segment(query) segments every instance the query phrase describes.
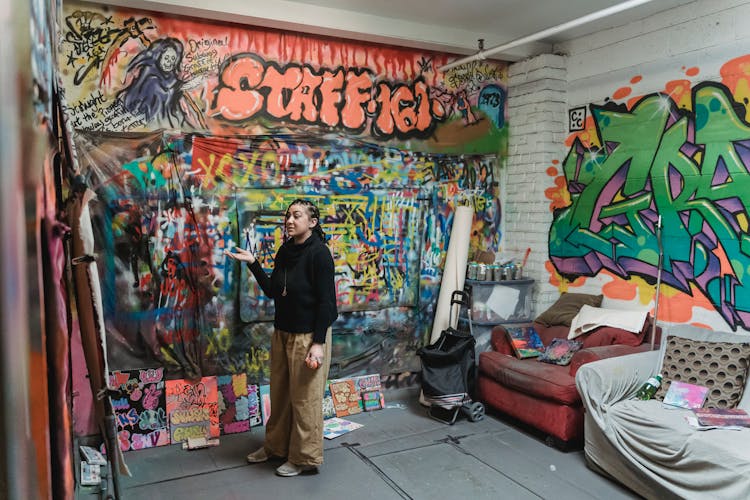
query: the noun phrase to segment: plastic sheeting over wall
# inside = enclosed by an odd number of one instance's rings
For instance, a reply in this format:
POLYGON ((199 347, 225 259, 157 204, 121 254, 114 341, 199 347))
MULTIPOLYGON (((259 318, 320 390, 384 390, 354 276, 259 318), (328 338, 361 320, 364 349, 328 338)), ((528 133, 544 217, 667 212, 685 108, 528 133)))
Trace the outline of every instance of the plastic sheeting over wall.
POLYGON ((419 154, 342 138, 315 138, 296 136, 226 137, 174 134, 77 134, 81 181, 98 194, 91 208, 101 280, 110 370, 163 366, 172 378, 246 372, 251 381, 266 381, 274 305, 263 295, 246 269, 223 256, 223 249, 238 246, 255 249, 263 266, 271 270, 275 253, 283 240, 282 216, 288 204, 297 197, 311 198, 318 205, 334 257, 340 318, 334 326, 333 375, 358 372, 393 373, 417 369, 414 354, 432 323, 457 193, 467 191, 467 179, 479 179, 471 189, 475 213, 471 244, 476 248, 498 248, 499 207, 496 193, 494 157, 419 154))

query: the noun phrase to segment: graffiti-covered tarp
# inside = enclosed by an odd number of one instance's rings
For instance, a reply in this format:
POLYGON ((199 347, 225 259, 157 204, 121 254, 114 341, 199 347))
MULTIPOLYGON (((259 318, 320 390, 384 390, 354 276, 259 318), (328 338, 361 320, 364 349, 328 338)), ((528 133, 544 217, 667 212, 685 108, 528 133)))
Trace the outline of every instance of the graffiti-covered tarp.
POLYGON ((221 135, 303 132, 311 134, 335 133, 421 151, 473 153, 502 153, 506 147, 507 129, 505 122, 507 65, 493 62, 472 62, 444 73, 437 70, 453 59, 449 55, 264 29, 186 19, 66 1, 63 12, 64 29, 59 62, 69 123, 73 129, 120 131, 144 131, 162 128, 208 132, 221 135))
POLYGON ((84 181, 98 194, 91 208, 104 298, 110 366, 117 370, 133 366, 164 366, 170 378, 247 373, 252 381, 265 381, 268 376, 269 342, 273 321, 273 302, 264 296, 247 269, 223 255, 224 249, 240 246, 254 250, 267 271, 284 237, 282 223, 287 205, 298 196, 313 200, 318 206, 334 259, 337 300, 340 317, 334 325, 334 374, 359 372, 384 373, 414 369, 415 353, 431 325, 458 192, 471 192, 475 213, 471 244, 476 249, 498 249, 500 216, 494 157, 420 154, 343 140, 291 137, 226 137, 193 135, 80 132, 78 139, 84 181))

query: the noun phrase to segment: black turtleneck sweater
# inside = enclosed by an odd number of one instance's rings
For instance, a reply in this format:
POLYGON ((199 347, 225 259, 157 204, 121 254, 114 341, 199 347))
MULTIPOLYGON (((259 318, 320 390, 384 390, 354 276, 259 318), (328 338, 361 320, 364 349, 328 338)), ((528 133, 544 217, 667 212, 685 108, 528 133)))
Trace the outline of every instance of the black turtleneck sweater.
POLYGON ((337 318, 336 300, 334 278, 334 263, 329 249, 317 235, 313 234, 303 243, 297 244, 291 239, 284 243, 277 252, 274 262, 274 270, 269 278, 257 260, 248 266, 266 296, 274 299, 275 309, 274 324, 276 328, 291 333, 313 333, 313 343, 325 343, 326 330, 337 318), (286 287, 286 295, 282 294, 286 287))

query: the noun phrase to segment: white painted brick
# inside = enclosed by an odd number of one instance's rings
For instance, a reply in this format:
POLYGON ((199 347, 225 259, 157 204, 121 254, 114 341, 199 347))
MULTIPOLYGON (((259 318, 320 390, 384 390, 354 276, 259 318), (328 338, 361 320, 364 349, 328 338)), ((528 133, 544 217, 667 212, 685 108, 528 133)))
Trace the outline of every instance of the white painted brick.
POLYGON ((536 102, 557 102, 565 104, 567 102, 565 92, 561 90, 562 91, 545 90, 541 91, 537 94, 527 94, 515 96, 509 89, 508 96, 509 103, 513 99, 519 99, 515 104, 517 105, 536 102))
POLYGON ((553 159, 559 158, 564 150, 564 135, 560 132, 567 129, 567 84, 566 58, 555 55, 544 55, 509 66, 508 110, 509 122, 509 151, 513 151, 505 161, 505 182, 506 192, 503 202, 505 224, 501 244, 502 248, 512 248, 521 256, 526 248, 532 248, 532 254, 540 256, 537 264, 528 266, 526 275, 538 281, 548 279, 544 264, 547 253, 547 241, 551 217, 548 201, 543 192, 552 185, 552 179, 545 173, 553 159))
POLYGON ((590 50, 637 37, 644 33, 663 32, 676 25, 690 22, 716 12, 734 8, 744 4, 747 0, 701 0, 661 12, 639 21, 604 30, 556 45, 552 49, 569 54, 581 54, 590 50))
POLYGON ((517 84, 526 82, 543 81, 549 80, 552 81, 565 81, 567 77, 567 69, 555 69, 543 67, 526 73, 509 77, 509 84, 517 84))
MULTIPOLYGON (((736 14, 732 9, 708 16, 704 16, 689 23, 684 23, 671 29, 668 35, 669 55, 680 54, 702 49, 709 46, 723 45, 732 42, 735 38, 734 18, 736 14)), ((747 20, 742 20, 744 25, 747 20)))
POLYGON ((528 74, 529 72, 541 67, 561 68, 565 68, 565 58, 562 56, 551 54, 545 54, 511 64, 508 70, 508 75, 511 77, 521 74, 528 74))
MULTIPOLYGON (((509 114, 529 113, 542 112, 551 110, 555 110, 559 108, 564 108, 564 99, 556 102, 548 101, 545 102, 531 101, 521 105, 517 100, 508 100, 508 110, 509 114)), ((560 91, 561 95, 564 95, 564 91, 560 91)))
POLYGON ((568 54, 568 75, 575 78, 588 78, 621 68, 637 67, 675 55, 687 55, 705 48, 729 43, 734 39, 750 36, 750 31, 746 27, 748 0, 701 0, 651 17, 646 20, 586 36, 555 46, 555 50, 560 50, 568 54))
POLYGON ((567 77, 567 70, 560 69, 550 70, 546 68, 541 68, 531 72, 509 77, 508 81, 508 85, 514 87, 520 85, 528 84, 534 82, 544 82, 548 81, 552 82, 561 81, 566 81, 567 77))
POLYGON ((534 152, 529 153, 529 157, 530 161, 529 163, 532 167, 536 165, 549 162, 549 156, 547 153, 539 151, 538 147, 534 146, 534 152))
POLYGON ((555 128, 550 128, 550 130, 559 130, 559 125, 567 123, 567 115, 562 113, 554 113, 549 110, 545 111, 540 111, 527 114, 522 117, 525 121, 542 125, 547 124, 555 124, 555 128), (564 115, 566 119, 562 119, 564 115))
POLYGON ((733 9, 734 17, 737 21, 734 27, 735 39, 743 39, 750 36, 750 30, 747 29, 746 21, 750 18, 750 3, 746 3, 733 9))
MULTIPOLYGON (((724 62, 750 53, 750 31, 747 27, 750 11, 750 0, 701 0, 648 17, 643 20, 589 35, 555 46, 553 50, 565 52, 566 84, 556 89, 546 89, 557 78, 556 73, 537 69, 541 58, 509 66, 509 87, 508 114, 523 124, 537 123, 540 134, 534 137, 523 136, 524 143, 513 149, 517 156, 507 161, 508 178, 519 175, 524 183, 511 185, 513 190, 530 190, 532 195, 524 198, 516 193, 502 206, 506 212, 523 212, 521 217, 514 217, 514 227, 503 235, 503 245, 528 246, 533 250, 526 269, 526 275, 536 279, 532 306, 536 312, 546 309, 559 295, 557 288, 549 283, 549 274, 545 266, 548 257, 547 238, 552 217, 544 191, 553 185, 553 178, 545 174, 553 159, 563 160, 569 149, 563 145, 567 135, 567 109, 581 105, 600 104, 620 87, 632 86, 632 94, 625 99, 663 90, 666 82, 686 78, 685 68, 695 67, 700 69, 700 75, 690 78, 694 85, 702 81, 723 81, 718 70, 724 62), (527 95, 532 89, 545 89, 544 103, 535 95, 527 95), (528 175, 536 173, 537 179, 528 184, 528 175), (632 82, 633 76, 643 76, 642 81, 632 82), (542 123, 539 117, 547 115, 547 124, 542 123)), ((589 293, 600 292, 601 282, 593 279, 574 291, 589 293)), ((510 132, 509 145, 519 139, 510 132)))
POLYGON ((562 127, 565 126, 565 122, 554 122, 550 120, 540 119, 535 122, 536 127, 536 131, 540 140, 545 141, 551 141, 553 133, 557 131, 562 127))
POLYGON ((540 67, 544 67, 558 69, 565 69, 566 65, 565 57, 557 54, 548 53, 546 54, 542 54, 536 57, 529 60, 535 64, 540 67))
POLYGON ((536 113, 565 107, 565 99, 563 99, 564 93, 562 92, 558 92, 559 98, 553 101, 539 102, 538 100, 524 99, 523 96, 517 95, 511 98, 508 98, 508 116, 514 116, 525 115, 531 113, 536 113))
POLYGON ((535 134, 537 123, 531 123, 527 121, 518 121, 513 124, 513 128, 516 129, 514 133, 518 135, 529 134, 535 134))
POLYGON ((559 91, 567 86, 567 81, 562 79, 543 79, 539 80, 520 82, 516 83, 512 88, 514 93, 509 93, 509 98, 512 96, 516 97, 521 95, 532 94, 536 94, 544 90, 559 91))

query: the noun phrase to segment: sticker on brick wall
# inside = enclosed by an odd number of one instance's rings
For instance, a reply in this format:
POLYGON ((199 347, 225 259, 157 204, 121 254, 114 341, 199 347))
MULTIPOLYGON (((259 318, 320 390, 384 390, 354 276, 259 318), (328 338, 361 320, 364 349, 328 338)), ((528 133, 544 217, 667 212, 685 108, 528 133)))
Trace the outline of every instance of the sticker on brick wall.
POLYGON ((569 110, 569 131, 571 132, 580 131, 584 130, 585 126, 586 118, 586 106, 582 107, 574 108, 569 110))

